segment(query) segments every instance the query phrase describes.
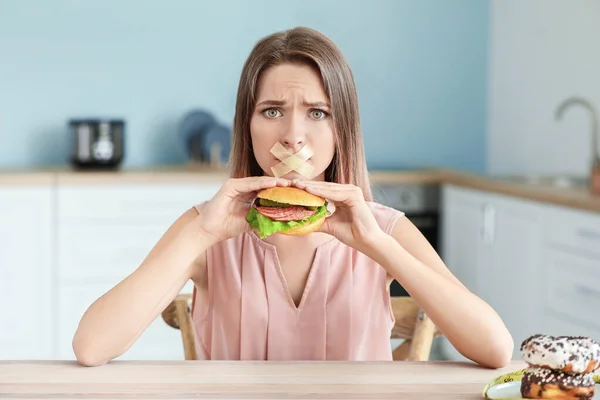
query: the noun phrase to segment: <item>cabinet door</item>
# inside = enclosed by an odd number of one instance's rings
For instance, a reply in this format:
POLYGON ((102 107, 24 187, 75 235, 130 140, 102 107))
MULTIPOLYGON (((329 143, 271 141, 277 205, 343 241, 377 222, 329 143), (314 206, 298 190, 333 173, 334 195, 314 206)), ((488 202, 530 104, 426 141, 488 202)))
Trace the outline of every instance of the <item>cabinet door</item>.
POLYGON ((52 359, 55 355, 53 350, 54 334, 54 307, 53 284, 54 280, 53 261, 53 190, 51 186, 41 184, 34 186, 3 186, 0 190, 0 315, 2 320, 0 324, 0 359, 52 359))
MULTIPOLYGON (((541 204, 520 199, 474 190, 449 186, 444 189, 443 243, 442 256, 449 269, 473 292, 489 304, 500 316, 511 333, 515 342, 513 358, 519 358, 519 344, 523 339, 539 330, 541 322, 542 306, 541 302, 542 280, 536 279, 543 267, 541 263, 541 219, 543 208, 541 204)), ((443 351, 451 359, 465 359, 444 339, 443 351)))
POLYGON ((523 200, 490 194, 485 202, 484 208, 486 216, 484 226, 485 231, 478 284, 480 295, 500 316, 511 333, 515 343, 513 358, 520 358, 519 348, 522 341, 531 334, 538 333, 540 326, 542 281, 538 279, 544 267, 541 263, 541 205, 523 200))
MULTIPOLYGON (((59 187, 58 228, 58 284, 59 290, 58 321, 59 358, 74 359, 71 342, 83 313, 95 300, 136 269, 170 225, 187 209, 194 205, 210 199, 220 187, 220 183, 201 185, 135 185, 127 187, 119 185, 69 186, 59 187)), ((164 323, 159 315, 121 359, 183 359, 183 351, 180 333, 164 323)), ((181 292, 191 292, 193 287, 191 280, 181 292)))
MULTIPOLYGON (((478 275, 483 246, 482 241, 482 208, 484 203, 482 195, 476 192, 448 185, 443 187, 442 196, 442 220, 441 224, 442 230, 441 256, 449 269, 468 289, 477 294, 481 290, 478 286, 478 275)), ((450 344, 446 338, 442 337, 439 344, 444 357, 454 360, 462 360, 466 359, 450 344)))
POLYGON ((554 249, 573 254, 578 254, 584 257, 600 260, 600 213, 578 210, 555 205, 545 207, 544 230, 544 246, 549 249, 554 249))
POLYGON ((442 212, 441 227, 442 231, 441 256, 449 269, 467 288, 475 293, 479 293, 478 282, 478 271, 482 255, 483 235, 482 225, 484 198, 481 194, 471 191, 450 186, 444 186, 442 200, 442 212))
POLYGON ((546 272, 541 278, 544 284, 544 289, 541 296, 544 302, 543 325, 544 333, 555 335, 588 336, 600 341, 600 256, 593 254, 583 255, 575 251, 565 251, 561 248, 553 249, 548 247, 544 251, 544 259, 546 272))
POLYGON ((541 278, 544 288, 542 297, 545 306, 543 315, 544 321, 544 332, 554 335, 590 336, 600 341, 600 214, 556 206, 546 207, 544 226, 543 254, 545 270, 541 278))

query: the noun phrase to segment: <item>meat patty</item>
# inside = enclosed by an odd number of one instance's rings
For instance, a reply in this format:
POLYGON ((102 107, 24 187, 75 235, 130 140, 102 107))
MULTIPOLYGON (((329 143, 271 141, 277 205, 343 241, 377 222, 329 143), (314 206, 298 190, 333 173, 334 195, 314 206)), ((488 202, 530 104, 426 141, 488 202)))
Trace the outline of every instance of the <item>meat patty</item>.
POLYGON ((315 214, 317 212, 306 208, 301 206, 279 207, 270 207, 258 206, 257 211, 261 214, 273 220, 278 221, 284 221, 301 220, 309 217, 315 214))

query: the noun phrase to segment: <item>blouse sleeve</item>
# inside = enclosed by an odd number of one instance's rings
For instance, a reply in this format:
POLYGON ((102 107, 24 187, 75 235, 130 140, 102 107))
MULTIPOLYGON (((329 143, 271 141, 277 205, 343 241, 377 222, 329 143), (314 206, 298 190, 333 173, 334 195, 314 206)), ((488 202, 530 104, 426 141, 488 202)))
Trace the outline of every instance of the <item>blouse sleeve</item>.
POLYGON ((379 203, 373 202, 367 202, 367 203, 371 210, 381 229, 388 234, 391 234, 397 221, 406 214, 403 211, 395 209, 391 207, 383 205, 379 203))

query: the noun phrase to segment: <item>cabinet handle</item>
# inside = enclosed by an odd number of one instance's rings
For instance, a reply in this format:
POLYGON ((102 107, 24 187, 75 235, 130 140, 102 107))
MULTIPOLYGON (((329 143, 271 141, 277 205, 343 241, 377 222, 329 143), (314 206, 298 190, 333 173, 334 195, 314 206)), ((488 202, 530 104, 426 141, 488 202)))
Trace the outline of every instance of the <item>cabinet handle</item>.
POLYGON ((584 238, 591 239, 600 240, 600 232, 595 231, 585 228, 579 228, 577 231, 577 235, 584 238))
POLYGON ((581 284, 577 284, 576 287, 578 292, 583 295, 588 296, 594 297, 600 299, 600 291, 597 290, 588 286, 583 285, 581 284))
POLYGON ((482 237, 482 241, 487 244, 493 243, 495 238, 495 210, 493 206, 486 204, 483 208, 483 218, 482 237))

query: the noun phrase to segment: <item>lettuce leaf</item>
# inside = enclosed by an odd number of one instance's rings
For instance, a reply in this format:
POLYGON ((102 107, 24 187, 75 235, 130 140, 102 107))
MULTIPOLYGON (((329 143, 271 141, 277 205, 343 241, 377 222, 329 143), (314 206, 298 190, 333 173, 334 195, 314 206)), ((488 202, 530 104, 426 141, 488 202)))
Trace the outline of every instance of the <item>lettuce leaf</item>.
POLYGON ((258 213, 257 209, 253 207, 249 209, 246 219, 250 226, 257 231, 261 239, 263 239, 275 233, 285 231, 297 226, 304 225, 315 221, 328 215, 327 204, 326 204, 317 208, 317 212, 311 216, 302 220, 290 221, 286 222, 280 221, 275 221, 270 218, 258 213))

